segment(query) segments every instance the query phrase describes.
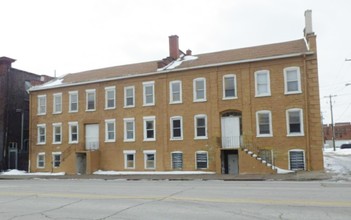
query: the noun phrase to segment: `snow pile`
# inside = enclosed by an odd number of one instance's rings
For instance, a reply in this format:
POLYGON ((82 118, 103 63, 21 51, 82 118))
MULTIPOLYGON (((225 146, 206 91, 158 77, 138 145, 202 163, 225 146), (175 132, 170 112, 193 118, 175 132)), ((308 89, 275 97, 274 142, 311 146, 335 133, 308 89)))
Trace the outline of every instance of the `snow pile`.
POLYGON ((333 179, 338 180, 342 180, 351 181, 351 149, 338 149, 334 152, 332 149, 328 149, 324 151, 324 165, 326 172, 334 174, 333 175, 333 179))
POLYGON ((9 170, 5 172, 1 172, 0 174, 3 175, 24 175, 41 176, 47 176, 51 175, 56 176, 65 175, 65 173, 64 172, 54 173, 44 172, 28 173, 26 171, 22 171, 14 169, 13 170, 9 170))
POLYGON ((177 174, 175 175, 192 174, 215 174, 215 172, 196 171, 147 171, 143 172, 131 171, 105 171, 99 170, 95 172, 92 174, 101 175, 165 175, 169 174, 172 175, 177 174))

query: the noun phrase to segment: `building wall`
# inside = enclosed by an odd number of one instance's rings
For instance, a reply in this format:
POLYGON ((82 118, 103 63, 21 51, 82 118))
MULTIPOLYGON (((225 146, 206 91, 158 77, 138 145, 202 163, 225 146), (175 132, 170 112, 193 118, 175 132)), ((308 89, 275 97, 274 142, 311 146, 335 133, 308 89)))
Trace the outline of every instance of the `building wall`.
MULTIPOLYGON (((136 159, 135 170, 140 171, 144 170, 144 150, 156 150, 156 170, 172 170, 170 152, 183 151, 183 170, 195 170, 195 151, 207 151, 209 164, 206 170, 221 173, 221 112, 236 111, 241 112, 244 144, 260 149, 268 149, 273 151, 273 161, 275 165, 289 170, 288 151, 294 149, 304 150, 306 170, 323 170, 321 127, 316 56, 312 55, 306 59, 302 57, 248 63, 170 73, 76 86, 36 91, 31 92, 31 172, 46 171, 76 173, 76 164, 75 151, 84 151, 84 125, 94 123, 99 124, 99 130, 100 144, 98 165, 96 160, 91 172, 98 169, 105 170, 125 170, 123 150, 136 150, 136 159), (283 69, 287 67, 299 67, 301 74, 302 94, 284 95, 284 80, 283 69), (303 118, 304 136, 287 137, 286 109, 301 108, 303 112, 303 118), (256 113, 260 110, 271 110, 272 116, 273 137, 256 137, 256 113), (255 97, 255 82, 254 73, 258 70, 270 70, 270 79, 271 97, 255 97), (227 74, 236 74, 238 99, 223 100, 223 77, 227 74), (204 140, 194 140, 194 117, 198 114, 207 114, 208 132, 208 138, 204 140), (206 77, 207 102, 193 102, 193 80, 199 77, 206 77), (143 116, 156 116, 156 141, 143 141, 143 116), (169 104, 169 83, 173 80, 182 80, 183 103, 179 104, 169 104), (170 140, 170 120, 171 116, 183 116, 183 140, 170 140), (142 82, 155 81, 155 106, 143 106, 143 89, 142 82), (135 117, 135 142, 123 142, 124 128, 123 119, 135 117), (85 112, 85 89, 96 89, 97 101, 97 109, 93 112, 85 112), (116 86, 116 110, 104 110, 105 100, 105 89, 109 86, 116 86), (112 143, 105 143, 105 119, 116 119, 116 141, 112 143), (68 144, 68 122, 79 121, 79 144, 68 144), (136 102, 134 108, 124 108, 124 87, 134 85, 136 102), (79 91, 79 113, 68 113, 68 91, 79 91), (62 144, 52 144, 52 123, 62 122, 63 136, 62 144), (63 113, 52 115, 53 93, 63 92, 63 113), (37 95, 47 95, 47 114, 43 116, 37 116, 37 95), (46 124, 46 145, 37 145, 37 124, 46 124), (62 152, 62 165, 58 168, 51 168, 51 152, 62 152), (45 152, 46 167, 37 169, 37 153, 45 152)), ((248 173, 267 172, 263 169, 258 169, 256 160, 250 160, 241 154, 240 173, 248 173)))

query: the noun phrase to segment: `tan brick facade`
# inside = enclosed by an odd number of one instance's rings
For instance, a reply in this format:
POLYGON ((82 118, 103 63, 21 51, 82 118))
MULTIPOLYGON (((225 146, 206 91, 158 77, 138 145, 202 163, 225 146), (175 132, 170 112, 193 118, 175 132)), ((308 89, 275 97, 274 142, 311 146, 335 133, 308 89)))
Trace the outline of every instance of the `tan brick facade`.
MULTIPOLYGON (((208 152, 208 168, 202 170, 220 173, 224 172, 221 140, 221 114, 230 111, 240 112, 241 118, 243 145, 253 151, 266 150, 273 150, 272 164, 281 168, 289 170, 289 150, 298 149, 304 151, 305 169, 310 170, 323 170, 322 151, 321 124, 319 106, 318 81, 316 55, 311 55, 229 65, 168 73, 73 86, 40 90, 31 92, 31 172, 46 171, 76 173, 77 153, 86 154, 86 172, 90 173, 97 170, 112 170, 123 171, 128 170, 145 171, 144 150, 155 150, 155 169, 150 170, 163 171, 168 171, 172 170, 171 152, 179 151, 183 152, 183 171, 190 171, 196 170, 195 152, 200 151, 208 152), (284 70, 288 67, 299 67, 301 79, 301 93, 288 95, 284 94, 284 70), (286 110, 295 108, 302 109, 304 135, 287 137, 287 121, 286 110), (272 137, 256 137, 257 132, 256 111, 265 110, 271 111, 272 119, 272 137), (271 96, 255 97, 255 73, 259 70, 268 70, 270 75, 271 96), (89 151, 85 149, 85 124, 99 124, 99 149, 95 151, 89 151), (223 76, 229 74, 235 74, 236 79, 237 99, 223 100, 223 76), (199 140, 195 139, 194 115, 202 114, 207 116, 207 139, 199 140), (197 78, 206 78, 206 102, 193 102, 193 80, 197 78), (182 116, 183 122, 183 140, 170 140, 170 120, 171 116, 182 116), (144 130, 143 121, 144 116, 155 116, 155 127, 156 141, 143 141, 144 130), (154 81, 155 97, 155 106, 143 106, 143 82, 154 81), (169 83, 174 80, 182 81, 182 104, 170 104, 170 94, 169 83), (124 118, 135 118, 135 142, 124 142, 124 118), (111 110, 105 110, 105 87, 116 86, 116 108, 111 110), (116 141, 107 143, 105 139, 105 119, 115 119, 116 133, 116 141), (128 86, 135 86, 135 108, 124 108, 124 88, 128 86), (96 111, 86 112, 86 89, 96 89, 96 111), (68 144, 69 122, 78 122, 79 144, 68 144), (69 91, 78 91, 79 102, 78 113, 69 113, 69 91), (53 123, 62 123, 62 144, 52 144, 53 137, 53 123), (62 93, 62 114, 53 114, 53 97, 54 93, 62 93), (135 169, 126 169, 124 151, 135 150, 135 169), (47 110, 45 115, 37 115, 38 95, 46 95, 46 106, 47 110), (46 142, 42 145, 37 144, 38 131, 37 124, 46 124, 46 142), (52 152, 61 152, 61 162, 59 168, 52 168, 52 152), (45 165, 42 169, 37 167, 38 153, 45 153, 45 165)), ((272 172, 253 158, 248 156, 239 149, 236 153, 239 159, 238 168, 240 173, 263 173, 272 172)))

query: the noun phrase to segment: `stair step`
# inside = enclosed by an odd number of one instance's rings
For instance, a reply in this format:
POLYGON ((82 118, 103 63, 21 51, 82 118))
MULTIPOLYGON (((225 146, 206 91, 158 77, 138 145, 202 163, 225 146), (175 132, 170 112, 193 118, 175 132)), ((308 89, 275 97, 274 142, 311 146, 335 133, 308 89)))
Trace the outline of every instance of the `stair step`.
POLYGON ((249 150, 246 148, 242 149, 246 152, 249 150))
POLYGON ((252 157, 257 158, 257 155, 255 154, 253 154, 252 157))
POLYGON ((269 167, 273 166, 272 165, 268 163, 266 165, 269 167))
POLYGON ((266 164, 267 162, 268 161, 262 160, 262 163, 266 164))
POLYGON ((255 158, 260 161, 263 159, 259 157, 255 158))
POLYGON ((248 151, 248 154, 251 155, 254 153, 252 151, 248 151))

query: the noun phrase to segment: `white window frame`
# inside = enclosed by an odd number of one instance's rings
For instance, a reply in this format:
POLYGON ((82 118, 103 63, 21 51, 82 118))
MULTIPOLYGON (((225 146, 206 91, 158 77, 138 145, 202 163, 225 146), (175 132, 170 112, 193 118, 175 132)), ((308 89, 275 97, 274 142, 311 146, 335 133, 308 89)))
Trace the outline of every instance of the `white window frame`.
POLYGON ((156 168, 156 150, 145 150, 143 151, 144 155, 144 169, 151 170, 155 170, 156 168), (154 155, 153 167, 148 167, 148 164, 147 155, 149 155, 152 154, 154 155))
POLYGON ((127 169, 135 169, 136 160, 135 155, 136 155, 136 151, 134 150, 125 150, 123 151, 124 155, 124 168, 127 169), (127 155, 133 155, 133 167, 128 167, 127 155))
POLYGON ((62 123, 54 123, 52 124, 53 130, 52 143, 55 144, 62 144, 62 138, 63 140, 62 133, 62 123), (59 127, 60 129, 60 141, 56 141, 55 139, 56 133, 55 127, 56 128, 59 127))
POLYGON ((223 96, 223 100, 228 100, 237 99, 237 84, 236 75, 234 74, 227 74, 223 76, 223 81, 222 85, 223 91, 222 89, 223 96), (226 85, 225 83, 227 78, 233 78, 234 80, 234 96, 226 96, 226 85))
POLYGON ((78 122, 68 122, 69 128, 69 143, 71 144, 75 144, 79 142, 79 129, 78 122), (73 136, 72 129, 73 126, 76 126, 77 130, 77 140, 72 140, 72 134, 73 136))
POLYGON ((201 78, 197 78, 193 80, 193 102, 203 102, 207 101, 207 93, 206 89, 207 91, 206 82, 206 78, 202 77, 201 78), (203 81, 204 87, 203 91, 204 93, 204 97, 202 98, 198 98, 197 95, 198 90, 196 85, 196 81, 197 82, 199 81, 203 81))
POLYGON ((55 168, 59 168, 61 164, 62 160, 62 153, 60 152, 52 152, 52 167, 55 168), (57 167, 55 164, 56 160, 55 162, 55 156, 56 156, 59 155, 60 157, 59 165, 57 167))
POLYGON ((195 135, 194 139, 208 139, 208 130, 207 115, 205 114, 199 114, 194 116, 194 133, 195 135), (199 136, 197 130, 197 119, 201 119, 199 118, 204 118, 205 120, 205 136, 199 136))
POLYGON ((171 153, 171 166, 172 170, 181 170, 183 169, 184 161, 184 155, 182 151, 174 151, 172 152, 171 153), (182 167, 178 168, 174 167, 174 161, 173 154, 180 154, 182 155, 181 166, 182 167))
POLYGON ((135 127, 135 118, 125 118, 123 119, 124 121, 124 142, 134 142, 135 140, 135 134, 136 136, 135 127), (128 134, 127 136, 128 132, 127 127, 127 123, 133 123, 133 131, 132 129, 133 134, 133 138, 129 139, 128 138, 128 134))
POLYGON ((96 89, 89 89, 85 90, 86 92, 86 110, 87 112, 92 111, 96 111, 97 104, 96 95, 96 89), (89 109, 89 94, 93 94, 94 102, 94 107, 93 109, 89 109))
POLYGON ((46 163, 45 162, 46 158, 45 157, 45 152, 39 152, 37 155, 37 167, 38 169, 42 169, 45 168, 46 163), (39 160, 41 155, 42 157, 43 155, 43 161, 42 159, 43 165, 44 166, 40 166, 40 161, 42 160, 39 160))
POLYGON ((116 107, 116 86, 108 86, 110 87, 105 87, 105 110, 115 109, 116 107), (109 104, 109 93, 111 93, 112 91, 113 97, 113 106, 108 106, 109 104))
POLYGON ((301 75, 300 68, 298 67, 286 67, 288 68, 284 68, 284 90, 285 94, 297 94, 302 93, 301 86, 301 75), (298 85, 297 91, 288 91, 288 87, 287 74, 288 71, 292 71, 295 70, 297 75, 297 81, 298 85))
POLYGON ((144 141, 155 141, 156 139, 156 117, 154 116, 147 116, 143 117, 143 119, 144 141), (148 122, 152 122, 153 124, 153 131, 154 137, 152 138, 148 138, 147 135, 147 124, 148 122))
POLYGON ((195 168, 198 169, 208 169, 209 165, 208 156, 208 152, 206 151, 196 151, 195 154, 195 168), (206 154, 206 167, 204 168, 199 168, 198 165, 198 157, 197 155, 199 154, 206 154))
POLYGON ((178 104, 182 103, 182 81, 178 80, 173 80, 175 81, 170 81, 169 84, 170 100, 170 104, 178 104), (175 84, 179 84, 179 100, 174 100, 174 94, 175 92, 173 90, 173 85, 175 84))
POLYGON ((143 106, 154 106, 155 104, 155 82, 153 81, 148 81, 150 82, 145 82, 141 83, 143 84, 143 106), (146 91, 147 87, 151 87, 152 89, 152 94, 146 94, 146 91), (147 95, 152 96, 152 102, 148 103, 147 102, 147 95))
POLYGON ((273 136, 272 123, 272 115, 271 111, 267 110, 261 110, 256 112, 256 131, 257 137, 271 137, 273 136), (259 115, 261 114, 268 114, 269 120, 269 132, 271 133, 267 134, 261 134, 260 132, 260 128, 259 115))
POLYGON ((46 144, 46 124, 37 124, 37 145, 42 145, 46 144), (44 130, 44 139, 45 139, 42 143, 40 140, 40 128, 43 128, 44 130))
POLYGON ((78 112, 79 106, 79 100, 78 91, 69 91, 69 111, 70 113, 77 112, 78 112), (74 95, 76 95, 77 99, 77 102, 73 102, 72 97, 74 95), (75 110, 72 109, 72 104, 76 104, 77 105, 77 109, 75 110))
POLYGON ((303 157, 304 169, 293 169, 297 171, 298 170, 306 170, 306 164, 305 151, 301 149, 292 149, 288 151, 288 164, 289 170, 292 170, 291 166, 291 162, 290 153, 293 152, 301 152, 303 153, 303 157))
POLYGON ((287 132, 287 136, 304 136, 304 122, 303 113, 303 109, 299 108, 294 108, 286 110, 286 120, 287 132), (300 129, 301 131, 299 133, 295 132, 293 134, 290 130, 290 124, 289 113, 291 112, 295 112, 298 111, 300 116, 300 129))
POLYGON ((58 114, 62 113, 62 93, 54 93, 53 96, 53 114, 58 114))
POLYGON ((44 95, 38 95, 37 98, 37 115, 46 115, 47 107, 47 99, 46 97, 48 96, 44 95), (41 111, 42 106, 44 109, 44 111, 41 111), (40 102, 43 101, 43 103, 40 102), (42 104, 44 105, 41 105, 42 104))
POLYGON ((271 96, 270 81, 270 71, 268 70, 260 70, 255 72, 255 97, 260 97, 271 96), (258 75, 260 75, 262 74, 266 75, 267 82, 266 87, 267 85, 267 92, 263 93, 265 92, 260 93, 259 89, 258 80, 258 75))
POLYGON ((170 138, 171 136, 170 140, 183 140, 183 120, 182 116, 174 116, 170 118, 170 138), (173 121, 175 121, 176 120, 180 120, 180 137, 176 137, 174 136, 174 132, 173 121))
POLYGON ((135 86, 126 86, 128 87, 124 87, 124 108, 131 108, 135 107, 135 86), (133 104, 129 105, 127 105, 127 100, 128 98, 132 98, 133 100, 133 104), (131 97, 127 97, 127 90, 128 90, 131 89, 133 94, 132 95, 131 97))
POLYGON ((105 122, 105 142, 115 142, 116 140, 116 120, 114 119, 106 119, 105 122), (113 126, 113 131, 109 131, 109 124, 112 124, 113 126), (113 132, 113 137, 111 140, 109 137, 109 133, 112 132, 113 132))

